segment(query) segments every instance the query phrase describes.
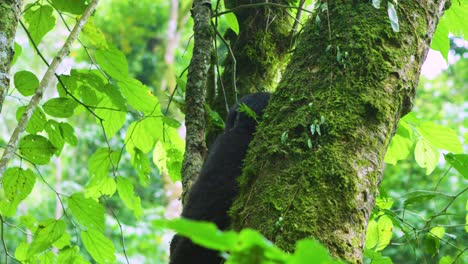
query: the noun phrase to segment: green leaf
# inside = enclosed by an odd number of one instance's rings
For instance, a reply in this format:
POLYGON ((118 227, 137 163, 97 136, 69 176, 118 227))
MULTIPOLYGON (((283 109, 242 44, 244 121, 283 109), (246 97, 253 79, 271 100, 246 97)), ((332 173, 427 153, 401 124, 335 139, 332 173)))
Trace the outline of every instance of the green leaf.
POLYGON ((377 222, 378 236, 378 241, 377 246, 374 251, 380 251, 387 247, 391 241, 393 228, 393 224, 391 220, 388 216, 384 215, 379 218, 377 222))
POLYGON ((171 118, 167 116, 163 116, 162 119, 163 123, 169 126, 169 127, 178 128, 179 128, 181 124, 180 123, 180 122, 175 119, 171 118))
POLYGON ((304 239, 297 242, 296 246, 296 250, 287 263, 290 264, 296 264, 311 263, 311 260, 313 260, 313 263, 325 263, 329 264, 338 263, 344 263, 338 260, 334 260, 331 256, 327 248, 315 240, 309 239, 304 239))
POLYGON ((451 129, 445 126, 439 125, 432 122, 424 122, 417 126, 416 128, 419 134, 432 144, 438 148, 447 150, 456 153, 462 153, 463 151, 462 145, 455 132, 451 129))
POLYGON ((431 230, 427 235, 424 242, 425 250, 426 252, 432 256, 434 256, 438 254, 440 246, 440 240, 444 235, 446 230, 442 227, 435 227, 431 229, 431 230))
POLYGON ((136 218, 138 219, 140 218, 142 214, 142 210, 140 197, 136 196, 133 185, 132 184, 128 179, 121 177, 117 177, 117 189, 119 193, 120 198, 121 198, 125 205, 133 211, 136 218))
POLYGON ((220 128, 223 129, 225 128, 225 124, 223 119, 219 114, 219 113, 211 109, 211 107, 207 104, 205 104, 205 111, 208 115, 209 116, 211 121, 214 125, 215 126, 220 128))
POLYGON ((59 11, 66 12, 77 15, 81 15, 84 11, 86 9, 87 5, 85 0, 52 0, 52 4, 55 8, 59 10, 59 11))
POLYGON ((170 221, 164 220, 159 220, 155 221, 155 225, 159 226, 174 230, 180 235, 190 238, 193 242, 199 245, 212 249, 220 251, 225 251, 230 250, 235 247, 237 240, 237 236, 236 232, 232 231, 227 231, 223 232, 218 230, 215 224, 208 222, 197 221, 186 219, 175 219, 170 221))
POLYGON ((135 148, 135 152, 132 156, 132 164, 136 170, 138 174, 140 182, 140 183, 143 187, 147 187, 148 186, 150 181, 151 167, 148 159, 144 153, 140 150, 137 148, 135 148))
POLYGON ((367 258, 372 260, 371 261, 370 263, 375 264, 391 264, 393 263, 391 259, 389 257, 381 256, 383 255, 379 252, 367 249, 364 251, 366 259, 367 258))
POLYGON ((15 73, 14 78, 14 83, 17 90, 24 96, 30 96, 34 94, 36 90, 39 86, 39 81, 35 75, 31 72, 27 71, 19 71, 15 73))
POLYGON ((393 31, 395 32, 399 32, 399 25, 398 16, 395 8, 393 4, 389 1, 387 2, 388 6, 387 10, 390 21, 391 26, 393 31))
POLYGON ((28 31, 30 34, 32 39, 37 47, 47 32, 54 28, 56 21, 55 17, 52 15, 53 9, 50 5, 44 5, 36 9, 30 8, 25 12, 24 17, 29 26, 28 31))
POLYGON ((147 118, 131 123, 127 131, 125 140, 126 144, 126 148, 129 153, 133 153, 135 147, 139 149, 146 154, 151 151, 156 141, 156 137, 158 132, 160 133, 163 130, 161 118, 147 118))
POLYGON ((28 169, 25 170, 18 167, 13 167, 7 169, 4 173, 3 177, 1 178, 1 182, 3 186, 4 194, 4 199, 3 196, 0 200, 0 212, 5 216, 14 216, 16 212, 16 209, 20 202, 26 198, 31 192, 34 186, 35 182, 35 176, 32 170, 28 169))
POLYGON ((72 116, 77 105, 77 104, 73 99, 69 98, 59 97, 61 98, 53 98, 44 103, 43 107, 45 112, 50 115, 56 117, 65 118, 70 117, 72 116))
POLYGON ((404 201, 404 206, 405 208, 409 206, 409 205, 413 205, 418 204, 425 203, 428 201, 432 200, 432 199, 440 194, 436 192, 424 191, 416 191, 408 194, 408 198, 404 201))
POLYGON ((95 25, 93 17, 90 17, 90 18, 86 23, 82 31, 83 33, 91 43, 93 46, 99 49, 104 49, 108 48, 107 42, 105 36, 101 30, 97 27, 95 25))
POLYGON ((143 112, 146 115, 157 116, 162 117, 160 106, 158 99, 154 96, 148 88, 136 79, 127 79, 129 80, 119 81, 118 84, 124 97, 131 106, 136 109, 143 112))
POLYGON ((85 264, 90 263, 84 259, 82 255, 81 257, 79 250, 79 247, 75 246, 73 247, 68 247, 65 249, 60 251, 58 255, 57 262, 59 264, 64 264, 68 263, 73 264, 85 264))
POLYGON ((426 175, 429 175, 435 168, 438 162, 439 157, 439 153, 436 149, 431 146, 431 144, 424 139, 420 139, 417 143, 415 149, 415 153, 414 151, 416 161, 421 168, 426 168, 426 175))
POLYGON ((68 205, 73 215, 79 223, 88 228, 95 229, 99 231, 103 232, 105 228, 105 212, 104 207, 95 200, 90 198, 85 198, 82 193, 76 193, 67 199, 68 205))
MULTIPOLYGON (((111 97, 107 96, 104 96, 97 106, 98 108, 95 112, 99 117, 103 119, 102 123, 103 125, 106 136, 109 139, 114 136, 119 129, 124 125, 126 117, 126 111, 121 109, 118 105, 115 104, 111 97)), ((115 87, 111 87, 107 89, 112 89, 115 87)))
POLYGON ((103 48, 96 51, 95 56, 96 61, 100 68, 106 72, 110 77, 116 80, 124 80, 128 78, 128 64, 124 54, 115 47, 111 47, 107 48, 103 48))
POLYGON ((46 125, 45 127, 45 131, 47 132, 49 139, 52 144, 57 150, 56 154, 60 154, 61 150, 62 150, 65 143, 64 138, 63 140, 62 134, 60 128, 60 123, 54 120, 49 120, 46 125))
POLYGON ((367 228, 366 237, 366 244, 365 242, 366 249, 372 249, 376 247, 379 239, 379 235, 377 222, 375 220, 371 219, 368 224, 367 228))
POLYGON ((12 61, 11 66, 15 65, 16 62, 21 55, 22 53, 22 46, 20 45, 16 42, 15 41, 14 48, 14 56, 12 61))
POLYGON ((90 174, 91 180, 86 187, 85 192, 85 196, 88 197, 98 198, 102 195, 107 195, 112 196, 116 189, 116 185, 114 180, 108 176, 109 170, 116 168, 119 162, 120 158, 120 151, 111 151, 106 148, 101 148, 96 151, 90 158, 88 162, 88 166, 90 174))
MULTIPOLYGON (((44 128, 47 122, 47 119, 44 113, 40 107, 36 107, 26 127, 26 131, 31 134, 35 134, 40 132, 45 129, 44 128)), ((24 111, 26 108, 26 106, 22 106, 17 109, 16 116, 17 121, 19 121, 21 117, 24 113, 24 111)))
POLYGON ((457 154, 449 153, 445 155, 444 156, 446 161, 450 163, 450 165, 454 167, 465 179, 468 179, 468 155, 466 154, 457 154))
POLYGON ((27 258, 28 247, 29 249, 29 244, 25 242, 21 242, 17 247, 15 251, 15 258, 18 260, 22 261, 26 261, 28 257, 27 258))
POLYGON ((56 152, 56 148, 44 137, 39 135, 27 135, 20 140, 18 148, 21 154, 28 160, 35 164, 42 165, 47 164, 52 156, 56 152))
POLYGON ((68 233, 64 233, 57 241, 53 243, 53 246, 57 248, 57 249, 61 249, 65 247, 67 247, 71 245, 71 235, 68 233))
POLYGON ((432 39, 431 45, 431 49, 438 51, 439 51, 447 63, 448 63, 448 53, 450 48, 449 31, 447 26, 444 22, 443 24, 441 19, 441 23, 438 23, 437 28, 432 39))
POLYGON ((50 219, 40 223, 39 226, 34 235, 33 241, 31 243, 28 250, 28 258, 45 250, 49 248, 56 241, 62 236, 65 231, 66 226, 65 221, 61 220, 50 219))
POLYGON ((395 134, 391 141, 388 149, 384 159, 385 163, 389 164, 396 165, 397 161, 406 159, 410 153, 413 142, 409 139, 402 136, 398 134, 395 134))
POLYGON ((67 142, 71 145, 76 146, 78 141, 78 140, 74 134, 74 130, 72 126, 71 125, 67 123, 61 122, 60 124, 60 128, 62 136, 66 142, 67 142))
POLYGON ((86 231, 81 231, 81 239, 86 249, 92 257, 97 263, 115 263, 116 261, 115 253, 115 248, 111 240, 105 237, 103 233, 93 229, 90 229, 86 231))
POLYGON ((237 18, 233 12, 229 12, 231 13, 226 13, 225 16, 228 26, 237 34, 235 35, 239 35, 239 24, 237 18))

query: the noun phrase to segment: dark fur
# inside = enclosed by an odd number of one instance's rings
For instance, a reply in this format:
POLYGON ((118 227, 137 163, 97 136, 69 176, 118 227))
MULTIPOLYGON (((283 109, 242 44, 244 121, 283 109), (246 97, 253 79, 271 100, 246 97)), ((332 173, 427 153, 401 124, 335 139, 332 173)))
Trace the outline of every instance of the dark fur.
MULTIPOLYGON (((244 96, 235 106, 230 109, 224 132, 215 141, 210 149, 198 179, 194 184, 190 191, 188 199, 182 213, 182 217, 195 220, 201 220, 214 222, 218 228, 224 230, 228 228, 230 224, 228 213, 234 198, 238 195, 237 178, 242 173, 242 162, 245 156, 250 142, 256 129, 257 122, 243 112, 238 112, 238 106, 243 103, 256 112, 259 121, 268 102, 270 95, 269 93, 256 93, 250 95, 244 96)), ((177 235, 175 235, 171 243, 170 250, 171 254, 170 259, 170 264, 188 264, 193 263, 216 264, 220 263, 222 259, 218 252, 206 249, 192 243, 190 239, 177 235)))

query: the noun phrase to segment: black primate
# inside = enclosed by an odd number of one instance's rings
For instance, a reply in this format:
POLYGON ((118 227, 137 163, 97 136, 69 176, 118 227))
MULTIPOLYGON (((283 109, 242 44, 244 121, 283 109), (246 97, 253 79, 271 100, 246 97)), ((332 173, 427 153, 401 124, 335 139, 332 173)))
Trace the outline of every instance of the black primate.
MULTIPOLYGON (((253 137, 257 124, 261 117, 270 97, 269 93, 263 92, 244 96, 235 106, 230 109, 224 132, 218 136, 210 149, 198 179, 194 184, 190 191, 187 202, 182 213, 182 217, 190 219, 214 222, 218 228, 223 230, 228 228, 230 224, 228 213, 234 198, 238 195, 237 178, 242 173, 242 162, 245 157, 248 146, 253 137), (257 121, 245 113, 239 111, 239 104, 245 104, 257 114, 257 121)), ((192 243, 190 239, 175 234, 170 246, 170 264, 187 264, 192 263, 219 264, 222 259, 218 252, 206 249, 192 243)))

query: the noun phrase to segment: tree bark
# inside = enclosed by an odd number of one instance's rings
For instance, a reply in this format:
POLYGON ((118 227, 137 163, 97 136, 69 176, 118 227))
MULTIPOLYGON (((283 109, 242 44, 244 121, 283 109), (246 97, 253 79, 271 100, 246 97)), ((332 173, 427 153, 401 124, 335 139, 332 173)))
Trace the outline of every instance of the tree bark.
POLYGON ((194 42, 193 55, 189 66, 188 73, 186 91, 186 109, 185 113, 186 137, 186 146, 182 170, 182 185, 183 189, 182 202, 184 205, 188 191, 193 183, 197 179, 207 152, 205 142, 205 115, 204 107, 205 103, 205 93, 208 74, 213 36, 213 31, 210 23, 212 11, 211 10, 211 5, 209 0, 194 0, 192 11, 192 15, 194 22, 194 42))
MULTIPOLYGON (((215 90, 209 93, 207 101, 213 110, 219 113, 221 117, 225 118, 229 107, 233 105, 243 96, 250 93, 268 91, 273 91, 279 81, 280 74, 287 62, 288 54, 294 43, 293 39, 295 35, 294 28, 294 16, 290 14, 295 10, 287 7, 297 5, 296 0, 253 1, 249 0, 235 1, 225 1, 227 10, 233 10, 239 23, 239 35, 235 34, 232 30, 228 30, 224 37, 231 47, 232 54, 228 52, 223 63, 224 71, 217 85, 210 87, 215 90)), ((207 139, 208 146, 223 130, 219 128, 208 126, 207 139)))
POLYGON ((14 45, 15 35, 20 15, 22 4, 22 0, 8 0, 0 2, 0 17, 2 18, 0 21, 0 114, 2 109, 2 108, 10 83, 10 78, 9 73, 14 54, 14 45))
POLYGON ((306 24, 295 51, 276 92, 271 99, 262 123, 251 145, 240 182, 240 195, 231 209, 232 225, 237 230, 248 227, 259 230, 268 238, 285 250, 292 251, 297 240, 312 236, 327 246, 332 254, 351 263, 362 263, 366 230, 369 216, 374 206, 382 173, 384 156, 399 119, 411 110, 421 68, 438 21, 449 0, 433 1, 400 1, 396 8, 399 20, 400 33, 392 31, 386 8, 375 9, 369 1, 327 1, 328 8, 320 11, 306 24))

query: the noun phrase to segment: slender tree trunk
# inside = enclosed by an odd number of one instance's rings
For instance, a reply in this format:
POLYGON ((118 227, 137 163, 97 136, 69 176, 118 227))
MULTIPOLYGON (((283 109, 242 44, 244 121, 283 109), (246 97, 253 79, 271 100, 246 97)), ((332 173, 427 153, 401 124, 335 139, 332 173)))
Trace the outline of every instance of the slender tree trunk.
POLYGON ((0 114, 10 84, 10 78, 9 74, 10 68, 14 53, 14 40, 18 22, 20 15, 22 4, 22 0, 5 0, 0 3, 0 74, 0 114))
POLYGON ((432 1, 400 1, 396 8, 399 20, 399 32, 392 31, 386 8, 375 9, 369 1, 326 1, 329 9, 321 10, 306 25, 282 80, 267 109, 265 118, 255 137, 245 162, 244 174, 241 178, 241 193, 231 210, 234 228, 238 230, 247 227, 257 229, 283 249, 292 251, 297 240, 308 237, 317 238, 328 247, 332 254, 351 263, 361 263, 368 219, 373 207, 382 175, 384 155, 400 118, 410 111, 421 68, 437 23, 448 0, 432 1))
POLYGON ((212 13, 210 0, 194 0, 192 11, 192 15, 194 22, 194 46, 192 59, 188 71, 188 77, 186 91, 186 124, 186 146, 182 171, 182 182, 183 188, 182 203, 185 204, 186 195, 192 184, 197 178, 199 174, 207 151, 204 138, 205 114, 204 108, 205 102, 205 94, 211 51, 211 47, 213 36, 213 32, 210 23, 212 13))

